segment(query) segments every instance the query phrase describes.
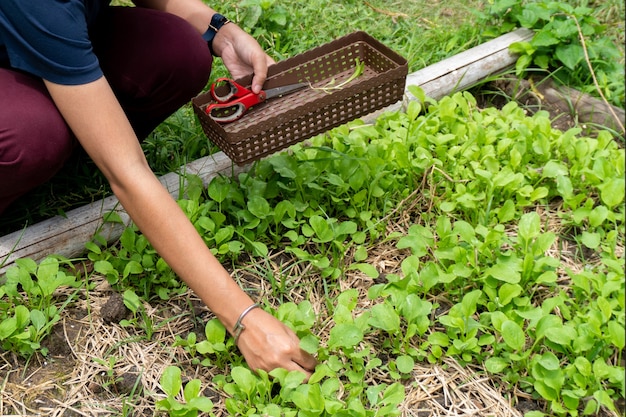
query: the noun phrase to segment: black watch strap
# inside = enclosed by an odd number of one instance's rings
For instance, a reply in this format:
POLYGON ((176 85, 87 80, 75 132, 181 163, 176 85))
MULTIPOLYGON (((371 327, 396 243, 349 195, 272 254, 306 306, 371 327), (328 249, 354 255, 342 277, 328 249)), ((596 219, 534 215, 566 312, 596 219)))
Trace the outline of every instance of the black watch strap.
POLYGON ((212 18, 210 23, 206 31, 202 36, 202 37, 207 43, 212 55, 216 55, 215 54, 212 47, 212 43, 215 36, 220 29, 226 24, 230 22, 230 20, 224 16, 218 13, 215 13, 212 18))

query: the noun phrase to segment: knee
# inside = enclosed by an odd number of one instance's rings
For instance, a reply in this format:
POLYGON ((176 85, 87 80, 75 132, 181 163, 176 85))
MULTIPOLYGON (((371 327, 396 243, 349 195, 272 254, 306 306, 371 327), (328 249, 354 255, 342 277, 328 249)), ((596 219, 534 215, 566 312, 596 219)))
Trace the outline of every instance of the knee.
POLYGON ((12 113, 10 118, 2 117, 0 123, 3 127, 0 131, 0 196, 19 195, 50 179, 54 174, 58 172, 71 154, 76 142, 60 114, 56 110, 37 112, 34 108, 20 114, 12 113))

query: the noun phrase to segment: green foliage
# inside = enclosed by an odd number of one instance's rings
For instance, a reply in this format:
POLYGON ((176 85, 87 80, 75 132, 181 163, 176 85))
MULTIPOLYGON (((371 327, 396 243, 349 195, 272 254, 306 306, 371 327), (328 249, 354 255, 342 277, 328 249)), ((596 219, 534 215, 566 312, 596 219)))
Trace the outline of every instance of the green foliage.
POLYGON ((193 379, 186 383, 183 389, 181 374, 181 369, 174 366, 169 366, 164 371, 160 379, 161 387, 166 394, 166 398, 158 401, 156 404, 156 410, 163 410, 167 411, 170 417, 196 417, 199 412, 210 412, 213 408, 213 404, 211 400, 201 394, 201 381, 198 379, 193 379), (182 390, 183 399, 179 399, 182 390))
MULTIPOLYGON (((156 295, 163 300, 168 299, 172 294, 183 293, 186 288, 167 264, 157 253, 145 236, 140 233, 136 227, 132 226, 125 229, 120 238, 119 245, 103 250, 102 247, 107 243, 100 236, 96 236, 94 242, 87 243, 88 257, 94 264, 94 270, 103 275, 114 288, 123 291, 129 288, 138 293, 146 302, 156 295), (103 240, 98 244, 98 240, 103 240)), ((116 221, 116 216, 112 213, 109 220, 116 221)))
POLYGON ((607 27, 601 24, 594 13, 594 9, 583 1, 571 3, 566 2, 538 1, 497 0, 492 5, 490 11, 494 21, 495 34, 507 33, 517 27, 532 28, 536 33, 530 42, 518 42, 511 45, 511 51, 520 55, 516 64, 516 71, 519 76, 535 68, 552 72, 555 77, 565 84, 574 86, 588 93, 597 94, 591 71, 595 74, 603 94, 613 105, 624 107, 624 55, 606 33, 607 27))
POLYGON ((75 277, 66 273, 61 267, 62 263, 59 259, 48 257, 38 264, 29 259, 17 259, 15 265, 6 270, 6 280, 0 287, 0 346, 5 350, 11 350, 24 356, 28 356, 36 352, 47 353, 46 349, 41 347, 41 340, 51 332, 53 325, 60 320, 60 310, 55 303, 54 294, 57 290, 66 287, 72 287, 77 285, 75 277))
MULTIPOLYGON (((562 132, 552 129, 546 112, 529 117, 514 102, 501 109, 478 109, 474 98, 465 92, 430 103, 425 114, 420 114, 422 102, 412 102, 406 112, 385 114, 372 127, 355 122, 314 139, 310 147, 301 145, 259 163, 235 182, 222 177, 209 187, 209 206, 225 216, 219 227, 233 227, 238 235, 248 233, 246 242, 259 242, 269 248, 283 246, 330 278, 340 277, 346 268, 339 261, 348 248, 361 249, 366 240, 385 239, 380 222, 425 176, 430 186, 419 190, 430 203, 405 236, 395 236, 398 248, 410 251, 402 264, 402 275, 387 274, 386 283, 374 285, 369 292, 373 307, 359 311, 357 290, 347 290, 337 297, 331 309, 333 325, 325 346, 308 329, 314 321, 301 319, 299 328, 305 349, 318 355, 322 363, 313 380, 332 381, 341 374, 341 408, 354 404, 375 409, 361 383, 371 366, 384 369, 398 383, 419 359, 437 362, 446 354, 466 363, 485 363, 486 370, 500 375, 505 382, 546 401, 552 414, 573 416, 580 410, 614 409, 613 399, 624 395, 623 369, 614 363, 624 345, 624 304, 623 259, 616 250, 624 235, 624 155, 606 131, 596 139, 577 136, 578 129, 562 132), (558 238, 597 252, 601 261, 579 272, 569 270, 550 251, 558 238), (562 200, 560 219, 573 231, 560 234, 545 230, 544 220, 535 210, 562 200), (435 307, 427 298, 442 293, 453 303, 434 322, 431 318, 435 307), (393 355, 386 364, 373 354, 379 348, 393 355), (382 344, 374 347, 365 340, 375 333, 382 344), (572 282, 567 290, 558 284, 565 279, 572 282)), ((252 387, 221 381, 233 397, 241 389, 241 400, 232 399, 231 410, 256 409, 270 398, 250 399, 252 387)), ((308 387, 305 402, 315 416, 327 400, 335 408, 335 391, 324 400, 308 387)), ((287 305, 280 318, 287 321, 295 306, 287 305)), ((413 94, 427 102, 422 92, 412 87, 413 94)), ((377 271, 358 267, 375 277, 377 271)))
POLYGON ((289 17, 289 13, 285 7, 275 0, 242 0, 239 4, 244 10, 243 16, 240 19, 243 27, 252 30, 253 36, 258 37, 271 32, 282 32, 285 34, 284 30, 288 27, 289 17))

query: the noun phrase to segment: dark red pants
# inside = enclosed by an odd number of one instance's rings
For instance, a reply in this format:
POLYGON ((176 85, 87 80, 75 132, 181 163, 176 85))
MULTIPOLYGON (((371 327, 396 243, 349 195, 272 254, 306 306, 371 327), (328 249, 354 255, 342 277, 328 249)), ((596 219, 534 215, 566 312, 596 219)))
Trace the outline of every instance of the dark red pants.
MULTIPOLYGON (((206 44, 195 30, 183 20, 170 14, 141 8, 112 7, 105 13, 91 32, 92 43, 104 73, 126 113, 138 137, 142 140, 159 124, 204 88, 210 75, 212 58, 206 44)), ((77 145, 77 141, 53 103, 41 79, 6 68, 0 68, 0 215, 10 203, 33 188, 47 181, 59 171, 77 145)))

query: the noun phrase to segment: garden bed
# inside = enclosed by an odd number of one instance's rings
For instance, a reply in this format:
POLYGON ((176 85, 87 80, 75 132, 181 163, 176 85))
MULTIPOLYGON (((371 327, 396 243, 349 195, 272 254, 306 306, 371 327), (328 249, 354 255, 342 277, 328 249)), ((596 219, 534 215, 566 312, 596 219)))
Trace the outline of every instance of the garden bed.
MULTIPOLYGON (((614 217, 615 233, 611 254, 599 246, 592 250, 594 239, 603 239, 601 227, 608 232, 612 228, 599 213, 591 221, 595 226, 565 216, 571 196, 555 194, 549 202, 538 198, 537 205, 527 201, 506 214, 498 202, 491 211, 470 210, 472 196, 454 194, 489 174, 482 168, 461 177, 453 157, 444 165, 431 164, 412 179, 406 195, 374 225, 362 226, 370 236, 364 244, 347 245, 344 250, 311 243, 304 245, 309 254, 273 249, 265 256, 250 258, 240 254, 231 264, 231 273, 253 297, 264 301, 264 308, 275 310, 316 334, 320 341, 323 355, 342 350, 340 357, 345 375, 337 379, 342 386, 355 388, 349 376, 362 375, 362 389, 403 387, 404 397, 396 406, 402 416, 519 416, 530 411, 546 410, 547 403, 528 389, 508 389, 506 375, 487 372, 469 346, 465 353, 475 360, 464 363, 462 355, 429 335, 455 334, 459 342, 462 336, 452 320, 459 309, 459 300, 472 291, 469 285, 434 284, 431 291, 414 288, 422 303, 432 304, 426 315, 427 330, 396 343, 409 330, 402 318, 402 329, 374 320, 357 345, 342 347, 333 331, 337 325, 376 311, 401 308, 389 300, 403 295, 393 289, 401 286, 400 276, 412 274, 407 259, 426 265, 439 256, 442 264, 453 259, 471 240, 483 237, 480 221, 472 222, 472 215, 497 217, 499 238, 492 248, 475 249, 475 258, 494 263, 473 265, 471 256, 463 261, 478 273, 496 266, 527 237, 534 243, 540 234, 554 236, 553 242, 538 252, 536 262, 549 268, 529 290, 538 306, 559 294, 581 297, 580 275, 605 268, 623 268, 623 223, 614 217), (436 216, 453 220, 459 243, 440 248, 419 225, 425 225, 444 242, 447 225, 436 216), (288 314, 293 306, 303 306, 293 317, 288 314), (451 353, 438 356, 434 346, 451 353), (490 252, 498 252, 502 257, 490 259, 490 252), (526 220, 525 228, 521 233, 517 225, 526 220), (315 321, 308 323, 310 312, 315 314, 315 321), (537 230, 529 224, 537 219, 537 230), (365 246, 366 257, 358 246, 365 246), (350 313, 340 314, 343 307, 350 313)), ((224 339, 225 349, 202 355, 197 348, 213 316, 189 291, 173 288, 167 300, 151 299, 134 312, 127 310, 120 292, 112 289, 104 275, 92 272, 93 262, 77 262, 68 271, 80 278, 88 276, 89 288, 63 288, 53 295, 65 307, 50 336, 42 343, 49 350, 48 358, 36 354, 27 363, 11 351, 1 354, 0 377, 3 381, 0 414, 67 416, 90 415, 153 415, 156 401, 165 397, 160 379, 169 365, 181 367, 185 382, 198 377, 202 382, 202 395, 214 401, 214 415, 228 415, 226 400, 249 405, 233 385, 227 390, 221 385, 234 368, 241 367, 241 358, 230 339, 224 339)), ((456 94, 446 97, 441 120, 468 119, 466 111, 477 117, 479 108, 456 94)), ((359 133, 375 135, 374 127, 355 123, 332 132, 338 142, 355 147, 365 139, 359 133)), ((467 142, 458 143, 445 132, 428 138, 433 155, 444 159, 444 147, 460 153, 467 142)), ((553 185, 568 167, 552 163, 545 177, 535 177, 533 185, 553 193, 568 191, 553 185)), ((540 121, 531 123, 508 105, 504 110, 519 123, 517 133, 527 124, 551 138, 544 144, 547 148, 563 138, 548 130, 540 121)), ((520 342, 485 327, 496 336, 490 343, 503 356, 520 342)), ((297 147, 296 155, 304 155, 328 144, 318 137, 314 142, 297 147)), ((384 125, 389 115, 382 115, 382 132, 395 132, 391 126, 411 126, 405 119, 384 125)), ((502 192, 524 199, 524 191, 505 182, 502 192)), ((610 365, 623 368, 623 354, 599 353, 610 357, 610 365)), ((291 161, 292 151, 268 164, 278 169, 288 169, 280 163, 291 161)), ((601 188, 595 187, 591 197, 612 207, 610 196, 599 196, 601 188)), ((353 198, 333 193, 335 208, 353 198)), ((612 318, 623 316, 623 310, 611 299, 612 318)), ((620 414, 602 406, 596 415, 613 417, 620 414)), ((566 302, 553 308, 559 317, 567 317, 566 302)), ((389 157, 358 171, 363 172, 396 158, 389 157)), ((479 318, 479 311, 470 311, 465 320, 469 323, 479 318)), ((351 155, 346 161, 365 161, 364 155, 351 155)), ((487 292, 489 279, 476 276, 476 282, 483 282, 487 292)), ((383 152, 372 139, 370 151, 383 152)), ((601 297, 591 290, 587 302, 601 297)), ((511 307, 511 300, 503 302, 502 312, 511 307)), ((481 210, 486 207, 482 200, 474 200, 481 210)), ((353 242, 348 234, 338 243, 353 242)), ((342 174, 341 169, 329 169, 324 172, 342 174)), ((451 124, 462 135, 462 124, 451 124)), ((370 393, 367 399, 382 397, 382 391, 377 395, 370 393)), ((352 219, 366 224, 367 216, 352 219)), ((473 275, 459 266, 459 274, 473 275)), ((97 251, 91 251, 92 260, 98 260, 97 251)), ((499 118, 495 113, 486 112, 488 118, 499 118)), ((506 116, 500 118, 502 126, 509 122, 506 116)), ((529 324, 528 337, 535 331, 529 324)), ((334 176, 332 186, 341 183, 334 176)), ((338 399, 348 392, 337 392, 338 399)), ((410 162, 420 164, 418 156, 410 162)), ((540 170, 532 168, 526 176, 540 170)))

